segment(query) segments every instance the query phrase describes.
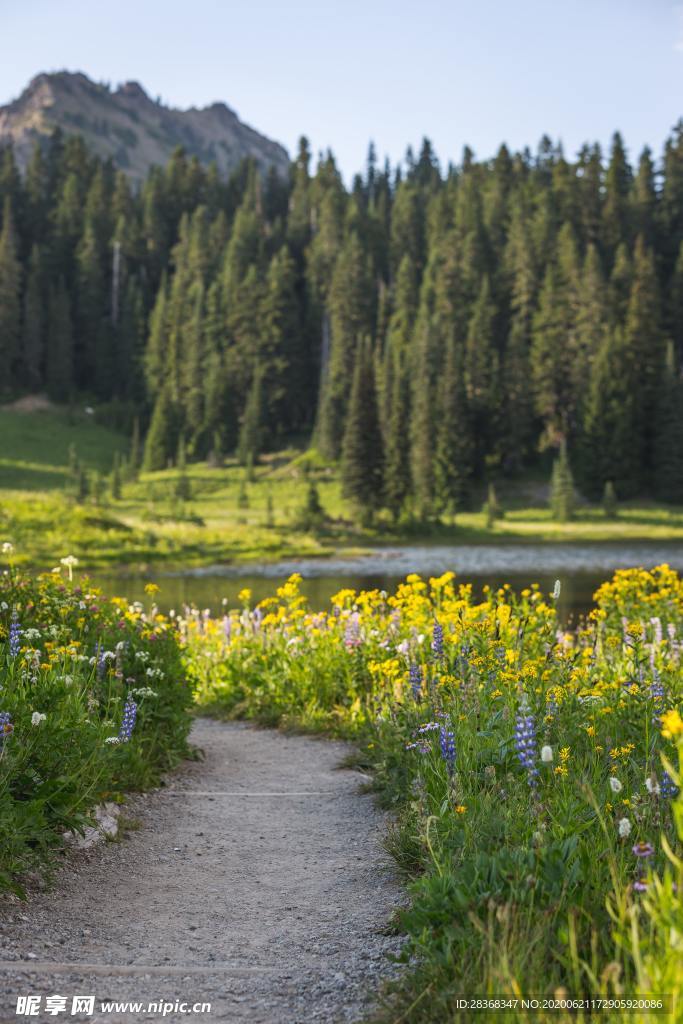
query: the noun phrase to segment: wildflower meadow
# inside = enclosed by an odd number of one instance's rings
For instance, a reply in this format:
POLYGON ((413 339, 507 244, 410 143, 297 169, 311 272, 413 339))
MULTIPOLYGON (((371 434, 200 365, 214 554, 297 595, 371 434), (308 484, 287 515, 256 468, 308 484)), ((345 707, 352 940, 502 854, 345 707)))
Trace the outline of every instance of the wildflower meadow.
MULTIPOLYGON (((163 771, 174 766, 188 751, 190 688, 185 681, 175 624, 156 612, 150 595, 150 607, 105 598, 85 580, 74 580, 75 559, 67 555, 56 571, 35 578, 10 568, 0 579, 0 887, 22 894, 22 881, 28 870, 50 870, 65 831, 82 831, 91 820, 92 809, 103 800, 121 800, 123 792, 155 785, 163 771)), ((4 545, 4 556, 12 559, 11 544, 4 545)))
MULTIPOLYGON (((208 612, 191 611, 180 625, 198 704, 205 712, 352 738, 359 751, 355 762, 372 773, 374 789, 396 819, 386 841, 409 885, 410 903, 396 924, 408 934, 404 955, 410 966, 387 1000, 406 1021, 470 1020, 457 1001, 464 995, 544 996, 559 1000, 586 995, 610 1005, 666 994, 680 1015, 683 992, 683 799, 679 793, 683 730, 680 675, 683 646, 683 581, 664 564, 655 569, 620 571, 596 593, 594 610, 575 632, 560 628, 555 608, 559 590, 549 597, 533 586, 516 595, 507 586, 478 600, 449 573, 426 581, 413 574, 394 593, 340 591, 324 613, 308 610, 296 575, 254 608, 248 590, 241 593, 243 608, 213 619, 208 612)), ((591 1011, 580 1009, 571 1019, 588 1019, 591 1011)), ((652 1019, 639 1011, 628 1019, 652 1019)))

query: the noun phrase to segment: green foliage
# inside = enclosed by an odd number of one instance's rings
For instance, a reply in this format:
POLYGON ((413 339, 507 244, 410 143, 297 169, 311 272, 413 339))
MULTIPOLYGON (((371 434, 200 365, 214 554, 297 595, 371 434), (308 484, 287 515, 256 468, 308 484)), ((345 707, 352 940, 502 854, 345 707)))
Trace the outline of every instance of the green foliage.
POLYGON ((298 518, 299 525, 304 529, 310 531, 314 531, 320 528, 324 523, 326 518, 325 511, 322 505, 318 488, 315 480, 311 477, 308 481, 306 488, 306 497, 298 518))
POLYGON ((612 481, 607 481, 605 484, 602 501, 602 505, 605 515, 609 519, 616 519, 618 515, 618 505, 616 492, 612 481))
POLYGON ((0 886, 21 893, 20 878, 29 869, 47 870, 56 863, 65 830, 83 831, 96 804, 130 790, 157 785, 162 774, 188 752, 190 690, 184 681, 177 635, 167 619, 150 619, 147 613, 132 613, 125 602, 109 602, 84 579, 72 582, 49 573, 36 579, 12 572, 2 576, 0 626, 2 694, 0 707, 6 723, 0 745, 0 886), (135 701, 137 717, 129 740, 110 742, 119 735, 126 701, 135 701), (13 620, 18 631, 17 650, 9 644, 13 620))
POLYGON ((553 517, 560 522, 568 522, 573 518, 575 511, 575 495, 573 478, 568 456, 566 443, 563 439, 559 453, 553 464, 551 484, 550 504, 553 517))
POLYGON ((163 471, 173 462, 182 433, 190 462, 259 459, 272 447, 314 439, 326 459, 340 460, 349 422, 351 388, 362 338, 372 349, 383 456, 381 500, 395 522, 458 515, 492 466, 508 475, 537 470, 538 452, 568 439, 582 490, 597 503, 609 478, 623 499, 655 492, 679 502, 681 473, 667 452, 660 390, 673 410, 671 387, 661 379, 666 337, 672 338, 677 367, 683 353, 683 259, 680 190, 680 130, 673 131, 659 166, 646 149, 632 169, 618 134, 606 160, 597 146, 585 146, 571 162, 545 137, 534 155, 501 147, 494 160, 479 161, 466 149, 460 165, 441 173, 429 139, 401 168, 378 168, 374 155, 347 190, 330 153, 314 169, 304 140, 288 181, 262 176, 248 160, 225 182, 179 150, 164 168, 154 168, 136 193, 76 138, 60 140, 45 155, 37 148, 23 178, 10 148, 2 155, 3 209, 0 231, 0 346, 6 395, 27 389, 64 404, 79 397, 116 410, 120 426, 131 433, 128 478, 135 482, 139 470, 163 471))
POLYGON ((503 518, 504 512, 499 503, 494 483, 489 482, 487 492, 487 499, 484 505, 483 510, 487 526, 490 530, 494 526, 497 521, 503 518))
POLYGON ((363 514, 369 517, 381 506, 383 497, 383 444, 379 421, 373 359, 369 343, 361 342, 358 347, 343 444, 341 464, 343 494, 358 506, 363 514))
MULTIPOLYGON (((683 798, 671 800, 683 750, 679 673, 661 626, 665 618, 678 636, 682 623, 683 581, 665 565, 651 571, 623 570, 598 590, 593 620, 574 634, 559 630, 555 603, 535 586, 517 595, 508 586, 475 599, 455 584, 450 573, 428 582, 412 575, 393 593, 340 591, 326 615, 308 611, 296 574, 278 588, 257 631, 242 608, 229 613, 230 640, 223 620, 209 620, 197 610, 189 616, 187 662, 201 709, 215 714, 351 738, 359 749, 356 760, 373 777, 373 788, 396 822, 386 843, 409 882, 409 905, 400 912, 405 970, 390 990, 378 1020, 425 1022, 471 1020, 456 1000, 464 995, 515 996, 566 989, 597 997, 647 995, 654 979, 662 990, 681 996, 679 933, 681 921, 683 798), (633 679, 634 662, 643 674, 624 692, 623 679, 633 679), (629 624, 628 643, 624 643, 624 618, 629 624)), ((557 1014, 533 1014, 549 1023, 557 1014)))

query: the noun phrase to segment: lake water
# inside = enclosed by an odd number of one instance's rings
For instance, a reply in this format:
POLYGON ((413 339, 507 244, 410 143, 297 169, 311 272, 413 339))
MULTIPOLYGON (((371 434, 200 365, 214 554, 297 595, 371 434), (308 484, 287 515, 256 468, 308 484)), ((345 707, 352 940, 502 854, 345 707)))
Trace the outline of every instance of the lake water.
POLYGON ((315 610, 325 607, 331 595, 344 587, 359 589, 379 588, 391 592, 409 573, 416 572, 427 578, 451 570, 456 572, 458 581, 472 584, 477 594, 486 585, 497 587, 508 581, 517 591, 537 581, 545 591, 551 591, 557 578, 562 584, 559 611, 562 621, 569 624, 591 609, 593 592, 617 569, 638 566, 650 568, 663 562, 683 571, 683 544, 606 544, 595 543, 585 545, 553 544, 433 546, 407 546, 375 550, 362 556, 290 560, 272 563, 209 567, 178 572, 153 572, 143 577, 96 577, 96 581, 107 594, 124 596, 130 600, 149 600, 144 593, 145 583, 154 582, 161 588, 156 600, 162 610, 179 609, 186 603, 220 612, 224 597, 231 607, 237 605, 237 595, 243 587, 251 588, 255 601, 268 596, 282 580, 295 571, 303 576, 302 590, 315 610))

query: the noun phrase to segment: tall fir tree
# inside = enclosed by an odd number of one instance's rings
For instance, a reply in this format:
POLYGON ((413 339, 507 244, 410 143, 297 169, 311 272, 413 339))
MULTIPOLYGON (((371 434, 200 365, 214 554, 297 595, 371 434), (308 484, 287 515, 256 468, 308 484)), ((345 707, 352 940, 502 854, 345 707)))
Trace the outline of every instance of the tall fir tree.
POLYGON ((61 277, 49 290, 47 312, 46 359, 45 375, 47 392, 52 399, 62 403, 71 400, 74 387, 74 340, 69 298, 64 281, 61 277))
POLYGON ((363 518, 371 519, 383 502, 383 446, 379 418, 373 356, 369 340, 361 340, 357 350, 350 398, 342 449, 341 472, 343 494, 360 508, 363 518))
POLYGON ((21 265, 18 258, 18 242, 15 230, 11 198, 8 194, 4 200, 2 227, 0 234, 0 364, 2 371, 3 390, 14 385, 16 364, 19 352, 21 329, 21 290, 22 278, 21 265))
POLYGON ((656 495, 663 501, 683 505, 683 377, 677 360, 673 342, 667 344, 658 393, 658 399, 653 450, 654 487, 656 495))

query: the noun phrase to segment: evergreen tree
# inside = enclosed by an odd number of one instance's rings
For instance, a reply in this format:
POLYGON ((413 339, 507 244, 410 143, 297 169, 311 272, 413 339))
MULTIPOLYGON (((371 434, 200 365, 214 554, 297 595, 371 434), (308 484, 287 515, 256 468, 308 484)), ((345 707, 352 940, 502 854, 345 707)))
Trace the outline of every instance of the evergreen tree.
POLYGON ((568 522, 574 517, 575 503, 574 483, 568 457, 566 443, 562 441, 558 456, 554 461, 551 485, 551 496, 550 501, 553 518, 561 522, 568 522))
POLYGON ((384 496, 386 505, 396 522, 405 508, 411 490, 410 447, 406 440, 406 423, 410 402, 410 385, 407 366, 407 354, 391 345, 389 349, 391 361, 391 383, 386 404, 384 440, 385 461, 384 466, 384 496))
POLYGON ((609 519, 616 519, 618 514, 617 498, 615 489, 612 481, 607 481, 604 488, 602 500, 602 505, 605 515, 609 519))
POLYGON ((299 522, 302 528, 306 530, 314 530, 319 529, 325 520, 325 512, 321 502, 318 488, 315 480, 311 477, 308 481, 306 489, 306 497, 299 518, 299 522))
POLYGON ((247 466, 250 460, 252 465, 263 451, 266 440, 266 420, 264 402, 262 370, 258 369, 254 375, 240 430, 238 449, 238 454, 241 464, 247 466))
POLYGON ((383 447, 379 420, 373 358, 369 342, 361 341, 358 348, 342 450, 341 470, 343 493, 359 507, 364 517, 371 520, 374 513, 382 504, 383 486, 383 447))
POLYGON ((487 529, 491 529, 495 524, 495 522, 503 517, 503 512, 498 500, 495 485, 490 481, 487 490, 487 498, 483 510, 485 517, 487 529))
POLYGON ((129 474, 131 480, 137 480, 141 462, 140 416, 135 416, 133 420, 133 426, 130 449, 129 466, 129 474))
POLYGON ((34 245, 30 253, 23 307, 23 325, 21 347, 21 379, 31 391, 38 391, 43 383, 44 375, 43 364, 44 360, 45 338, 44 306, 45 302, 44 287, 44 273, 41 252, 38 246, 34 245))
POLYGON ((21 267, 17 253, 17 239, 15 233, 11 199, 9 195, 4 200, 2 227, 0 234, 0 363, 2 367, 2 378, 6 386, 12 384, 14 377, 14 365, 19 353, 21 322, 21 267))
POLYGON ((69 300, 64 281, 60 278, 55 286, 51 287, 48 294, 45 379, 47 392, 54 401, 64 402, 70 398, 74 383, 74 351, 72 325, 69 300))
POLYGON ((638 427, 633 436, 640 468, 638 476, 642 487, 648 482, 650 454, 652 448, 657 402, 657 392, 661 376, 661 368, 664 358, 664 341, 661 329, 661 309, 658 283, 652 252, 646 248, 642 239, 638 239, 634 255, 633 278, 629 299, 624 330, 624 340, 628 355, 626 366, 622 368, 622 373, 631 371, 630 383, 633 393, 635 421, 638 427))
POLYGON ((638 492, 640 475, 639 447, 638 443, 639 429, 636 413, 629 351, 621 328, 615 328, 606 335, 595 358, 585 405, 579 457, 579 466, 582 489, 590 499, 599 500, 606 482, 612 481, 621 499, 632 497, 638 492))
POLYGON ((658 393, 656 428, 654 443, 654 477, 655 493, 662 501, 683 504, 683 379, 677 362, 673 344, 668 343, 658 393))
POLYGON ((175 451, 178 437, 177 417, 168 385, 158 393, 144 447, 143 468, 147 471, 165 469, 175 451))
POLYGON ((466 397, 463 353, 452 338, 448 346, 443 374, 440 380, 439 393, 438 420, 436 431, 436 448, 434 462, 436 508, 455 517, 456 512, 468 507, 470 501, 472 480, 474 472, 475 449, 466 397))

